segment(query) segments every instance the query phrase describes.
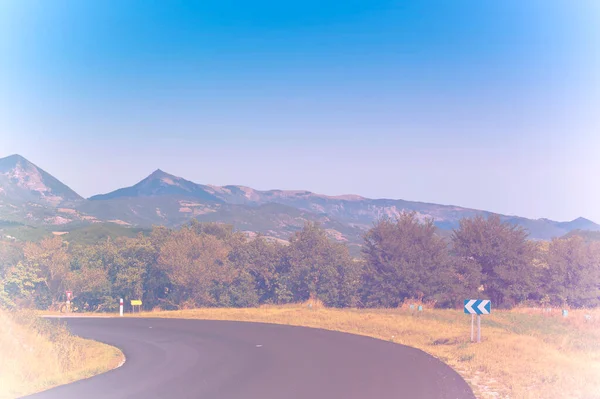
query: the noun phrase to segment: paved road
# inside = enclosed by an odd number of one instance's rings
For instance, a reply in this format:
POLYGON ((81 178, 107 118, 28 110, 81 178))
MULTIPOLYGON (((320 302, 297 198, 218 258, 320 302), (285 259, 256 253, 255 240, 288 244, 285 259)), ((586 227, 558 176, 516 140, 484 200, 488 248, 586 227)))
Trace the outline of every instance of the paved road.
POLYGON ((127 360, 122 367, 95 377, 52 389, 31 397, 60 399, 79 398, 141 398, 274 399, 317 399, 321 398, 366 399, 407 398, 474 399, 473 393, 464 380, 451 368, 420 350, 366 337, 315 329, 255 323, 168 319, 112 318, 103 319, 67 318, 70 329, 78 335, 108 343, 122 349, 127 360))

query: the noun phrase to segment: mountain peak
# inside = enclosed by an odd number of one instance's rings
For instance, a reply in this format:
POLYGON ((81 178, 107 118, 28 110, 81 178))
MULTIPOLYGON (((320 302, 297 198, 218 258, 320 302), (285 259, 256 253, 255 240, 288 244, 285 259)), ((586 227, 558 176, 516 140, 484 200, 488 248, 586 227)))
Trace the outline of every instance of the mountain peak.
POLYGON ((569 222, 558 223, 569 230, 581 230, 600 231, 600 225, 599 225, 588 219, 581 217, 573 220, 569 222))
POLYGON ((579 217, 570 222, 572 223, 576 223, 575 222, 579 223, 583 222, 584 223, 593 223, 592 221, 583 217, 579 217))
POLYGON ((17 164, 33 165, 32 163, 22 156, 18 154, 13 154, 3 158, 0 158, 0 171, 6 171, 6 170, 14 168, 17 164))
POLYGON ((90 198, 90 200, 104 200, 116 198, 131 197, 149 197, 168 196, 197 197, 212 202, 222 202, 211 193, 207 192, 205 187, 166 172, 160 169, 157 169, 133 186, 122 188, 106 194, 96 195, 90 198))
POLYGON ((177 185, 177 182, 183 180, 182 178, 172 175, 160 169, 156 169, 147 177, 138 183, 138 185, 143 185, 158 181, 163 184, 170 185, 177 185))
POLYGON ((53 206, 57 206, 67 202, 78 201, 82 199, 78 194, 48 173, 19 154, 15 154, 0 159, 0 186, 5 194, 11 196, 16 202, 23 203, 29 202, 47 204, 53 206))
POLYGON ((27 159, 19 154, 13 154, 3 158, 6 160, 27 161, 28 161, 27 159))

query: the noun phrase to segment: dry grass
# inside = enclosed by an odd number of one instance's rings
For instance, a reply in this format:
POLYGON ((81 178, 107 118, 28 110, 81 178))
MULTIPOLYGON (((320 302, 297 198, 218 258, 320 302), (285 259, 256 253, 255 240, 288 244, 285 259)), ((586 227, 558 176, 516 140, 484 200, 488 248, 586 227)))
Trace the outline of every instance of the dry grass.
POLYGON ((316 302, 309 304, 281 306, 266 306, 250 309, 201 309, 165 312, 157 311, 139 314, 135 316, 251 321, 314 327, 365 335, 419 348, 437 357, 457 370, 471 385, 479 398, 520 398, 529 399, 600 398, 600 313, 595 311, 595 320, 584 320, 585 311, 572 311, 566 319, 562 317, 559 310, 547 315, 533 310, 495 311, 493 315, 482 317, 482 344, 470 344, 470 317, 457 310, 433 310, 424 305, 424 311, 411 310, 408 306, 398 309, 374 310, 340 309, 328 309, 316 302))
POLYGON ((11 313, 0 310, 0 398, 12 398, 33 393, 101 373, 116 367, 123 360, 123 354, 116 348, 100 343, 72 336, 64 326, 36 317, 34 313, 11 313))

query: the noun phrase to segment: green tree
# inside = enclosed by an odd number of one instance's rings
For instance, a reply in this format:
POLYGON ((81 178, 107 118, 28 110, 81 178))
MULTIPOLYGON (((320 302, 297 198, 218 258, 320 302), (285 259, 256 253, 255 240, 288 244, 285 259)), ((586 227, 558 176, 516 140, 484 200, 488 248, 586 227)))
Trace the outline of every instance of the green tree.
POLYGON ((23 253, 22 248, 16 244, 7 242, 0 241, 0 308, 6 308, 10 309, 14 308, 16 304, 7 291, 5 279, 9 273, 18 263, 23 261, 23 253))
POLYGON ((527 240, 528 234, 524 229, 518 226, 502 222, 499 217, 494 215, 486 219, 480 216, 470 219, 463 219, 458 229, 454 230, 452 237, 453 251, 457 256, 474 261, 478 264, 482 272, 483 293, 491 299, 494 306, 503 307, 509 307, 527 299, 534 288, 532 264, 535 254, 535 244, 527 240))
POLYGON ((69 271, 70 261, 66 244, 60 237, 44 238, 40 243, 27 243, 24 248, 24 262, 32 268, 39 269, 40 275, 47 290, 46 291, 51 303, 58 303, 65 295, 65 287, 64 283, 69 271))
POLYGON ((25 307, 29 308, 36 307, 43 307, 44 304, 40 304, 37 294, 45 282, 43 277, 41 277, 41 269, 36 265, 23 262, 18 262, 15 266, 11 267, 6 273, 2 284, 4 293, 0 296, 2 301, 2 305, 9 308, 18 307, 25 307))
POLYGON ((95 245, 76 245, 71 248, 71 270, 68 276, 66 284, 69 289, 73 292, 74 297, 73 302, 76 307, 86 310, 115 310, 118 306, 118 296, 113 294, 108 269, 108 263, 111 257, 106 255, 107 243, 100 243, 95 245))
POLYGON ((164 269, 159 266, 158 261, 160 254, 160 248, 169 238, 174 231, 163 226, 153 226, 149 239, 153 249, 152 257, 149 257, 143 285, 143 290, 144 294, 143 299, 144 307, 152 308, 159 306, 166 308, 174 308, 165 300, 173 288, 170 280, 164 269))
POLYGON ((149 238, 141 235, 135 238, 128 238, 122 237, 115 240, 111 247, 115 249, 112 258, 112 262, 108 264, 109 277, 112 284, 112 291, 128 301, 133 299, 137 300, 143 298, 144 294, 144 281, 147 277, 148 270, 156 260, 158 252, 149 238))
POLYGON ((20 261, 23 261, 23 249, 20 245, 13 243, 0 241, 0 280, 5 276, 6 272, 20 261))
POLYGON ((307 222, 302 230, 294 234, 290 239, 290 244, 285 250, 285 254, 280 271, 283 275, 278 282, 286 285, 275 288, 282 294, 291 293, 294 301, 305 301, 312 297, 320 299, 327 306, 341 307, 346 306, 355 306, 358 299, 358 290, 360 282, 361 264, 353 261, 345 245, 337 243, 331 241, 317 223, 307 222))
POLYGON ((246 241, 232 248, 229 258, 236 269, 248 273, 249 277, 244 277, 253 283, 258 303, 267 303, 276 302, 276 295, 275 290, 278 271, 282 260, 283 250, 283 246, 276 243, 267 241, 264 237, 259 236, 246 241))
POLYGON ((449 284, 453 277, 452 263, 449 257, 446 242, 436 234, 436 228, 431 220, 421 223, 415 213, 404 212, 394 220, 386 218, 380 220, 366 233, 363 251, 365 262, 363 295, 365 306, 397 307, 407 298, 421 298, 425 300, 440 300, 442 294, 444 300, 448 300, 449 284))
POLYGON ((158 261, 158 267, 166 273, 173 287, 167 299, 174 306, 215 306, 229 301, 219 289, 219 284, 226 285, 232 283, 236 277, 235 273, 228 260, 229 248, 225 243, 214 236, 201 233, 197 234, 193 229, 185 227, 180 230, 173 232, 169 238, 161 245, 158 261))
POLYGON ((565 239, 554 239, 550 244, 547 254, 547 266, 543 273, 543 285, 551 303, 557 306, 569 305, 575 307, 599 306, 600 302, 600 254, 596 248, 597 244, 587 244, 580 236, 575 236, 565 239))

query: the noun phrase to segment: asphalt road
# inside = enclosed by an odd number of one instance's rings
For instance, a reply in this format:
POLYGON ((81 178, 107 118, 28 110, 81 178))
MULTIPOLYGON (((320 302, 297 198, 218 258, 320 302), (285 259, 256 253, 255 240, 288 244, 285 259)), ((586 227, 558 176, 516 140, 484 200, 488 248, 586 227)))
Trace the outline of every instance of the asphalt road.
POLYGON ((420 350, 371 338, 316 329, 256 323, 168 319, 114 318, 74 318, 65 320, 75 334, 117 346, 124 352, 127 360, 123 366, 98 376, 59 387, 31 396, 35 398, 69 399, 74 398, 170 398, 245 399, 317 399, 321 398, 366 399, 407 398, 474 399, 474 395, 464 380, 448 366, 420 350))

